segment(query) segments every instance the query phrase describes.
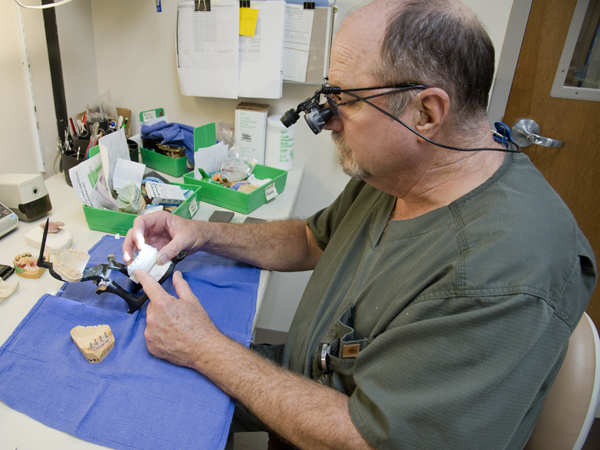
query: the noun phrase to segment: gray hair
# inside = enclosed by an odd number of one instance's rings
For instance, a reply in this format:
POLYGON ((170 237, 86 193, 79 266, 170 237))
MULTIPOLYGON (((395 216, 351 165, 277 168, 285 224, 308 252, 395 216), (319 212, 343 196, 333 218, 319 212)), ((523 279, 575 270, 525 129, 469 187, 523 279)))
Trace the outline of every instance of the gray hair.
MULTIPOLYGON (((486 31, 476 17, 469 12, 466 14, 446 0, 414 0, 402 4, 395 8, 389 21, 381 49, 380 64, 375 74, 387 85, 411 82, 444 89, 450 97, 450 114, 456 124, 464 123, 470 119, 485 117, 493 78, 495 59, 493 44, 486 31)), ((388 106, 392 114, 399 115, 409 102, 420 91, 409 91, 388 96, 388 106)))

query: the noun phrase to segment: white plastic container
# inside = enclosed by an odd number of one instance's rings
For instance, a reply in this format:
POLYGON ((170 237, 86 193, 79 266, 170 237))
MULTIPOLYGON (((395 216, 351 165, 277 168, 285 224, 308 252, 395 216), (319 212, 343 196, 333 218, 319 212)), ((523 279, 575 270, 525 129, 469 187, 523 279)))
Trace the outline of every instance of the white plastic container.
POLYGON ((295 134, 295 124, 288 129, 280 122, 281 115, 274 115, 267 118, 267 133, 265 157, 265 165, 276 168, 289 171, 292 167, 293 161, 294 144, 295 134))

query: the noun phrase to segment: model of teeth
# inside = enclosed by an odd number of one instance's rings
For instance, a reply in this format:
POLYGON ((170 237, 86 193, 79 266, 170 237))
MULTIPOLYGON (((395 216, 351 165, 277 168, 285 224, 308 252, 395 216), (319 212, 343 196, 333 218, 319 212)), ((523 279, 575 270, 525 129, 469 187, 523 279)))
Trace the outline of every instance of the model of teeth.
POLYGON ((9 297, 18 290, 19 286, 18 281, 7 282, 0 278, 0 305, 9 297))
MULTIPOLYGON (((13 261, 14 270, 17 275, 24 278, 37 279, 44 273, 46 269, 41 267, 37 267, 37 258, 34 258, 30 252, 26 252, 16 256, 13 261)), ((45 261, 49 261, 49 255, 45 254, 44 259, 45 261)))
POLYGON ((77 326, 71 330, 70 334, 74 342, 87 360, 91 363, 100 363, 110 352, 114 348, 115 340, 112 331, 108 325, 98 325, 96 326, 77 326))
POLYGON ((170 267, 170 262, 160 266, 157 261, 158 250, 150 245, 143 244, 141 249, 133 255, 134 260, 128 267, 128 272, 130 279, 136 283, 139 283, 133 273, 137 269, 143 269, 157 281, 161 281, 160 280, 170 267))
POLYGON ((62 277, 63 280, 71 282, 79 282, 83 276, 83 272, 90 258, 89 252, 75 249, 69 249, 67 250, 59 250, 55 257, 55 259, 52 264, 53 270, 62 277))

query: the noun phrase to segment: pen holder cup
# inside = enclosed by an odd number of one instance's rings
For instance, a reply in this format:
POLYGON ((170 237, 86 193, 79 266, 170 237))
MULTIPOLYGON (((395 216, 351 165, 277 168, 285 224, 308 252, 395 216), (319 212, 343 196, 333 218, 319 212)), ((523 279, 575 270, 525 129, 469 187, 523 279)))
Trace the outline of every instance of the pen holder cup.
POLYGON ((134 141, 130 139, 127 139, 127 144, 129 148, 130 158, 130 160, 135 162, 139 162, 139 148, 138 144, 134 141))
POLYGON ((82 139, 74 137, 72 139, 72 149, 75 153, 76 155, 79 151, 79 158, 80 160, 84 157, 88 147, 90 140, 88 139, 82 139))
POLYGON ((65 176, 65 180, 68 186, 72 187, 72 185, 69 174, 69 169, 84 161, 85 161, 84 152, 82 154, 81 152, 78 160, 76 154, 71 156, 64 154, 61 157, 62 166, 65 176))

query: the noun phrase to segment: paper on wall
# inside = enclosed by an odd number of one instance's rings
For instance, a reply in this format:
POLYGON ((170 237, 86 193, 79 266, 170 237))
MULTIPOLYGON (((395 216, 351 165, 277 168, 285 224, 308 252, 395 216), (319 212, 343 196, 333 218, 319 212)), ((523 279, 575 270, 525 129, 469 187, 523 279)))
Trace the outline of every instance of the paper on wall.
POLYGON ((306 82, 306 77, 314 17, 314 10, 306 9, 302 5, 286 4, 285 31, 283 77, 284 80, 301 82, 306 82))
POLYGON ((266 98, 281 98, 282 94, 283 47, 286 13, 286 3, 282 1, 275 1, 271 2, 251 2, 251 7, 258 9, 258 19, 254 37, 240 36, 240 64, 239 87, 238 96, 243 97, 266 98))
POLYGON ((230 98, 238 98, 239 60, 239 1, 233 0, 211 0, 211 11, 195 12, 194 1, 186 1, 178 4, 177 15, 177 38, 176 42, 177 66, 182 95, 230 98))
POLYGON ((197 179, 203 179, 198 170, 200 167, 207 173, 219 171, 228 154, 228 147, 225 143, 221 142, 210 147, 202 148, 198 148, 194 155, 195 164, 194 177, 197 179))
POLYGON ((113 186, 113 176, 118 159, 130 160, 129 149, 126 140, 124 127, 117 131, 102 137, 98 141, 103 168, 105 176, 105 184, 108 191, 110 193, 113 186))
POLYGON ((73 167, 69 171, 69 175, 75 192, 82 202, 91 207, 93 206, 92 196, 98 179, 98 175, 102 168, 102 163, 100 154, 97 154, 87 160, 73 167))

